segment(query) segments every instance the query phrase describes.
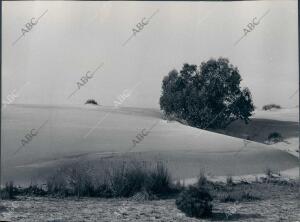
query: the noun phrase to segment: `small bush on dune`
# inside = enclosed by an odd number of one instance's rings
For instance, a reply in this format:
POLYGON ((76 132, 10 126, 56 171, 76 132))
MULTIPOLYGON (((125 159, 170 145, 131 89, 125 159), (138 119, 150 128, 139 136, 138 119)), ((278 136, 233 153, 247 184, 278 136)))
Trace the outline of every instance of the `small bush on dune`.
POLYGON ((268 110, 277 109, 281 109, 281 106, 280 105, 272 104, 267 104, 269 105, 265 105, 261 108, 266 111, 268 110))
POLYGON ((184 212, 187 216, 199 218, 203 218, 208 217, 212 215, 212 198, 209 192, 203 188, 199 188, 191 186, 185 190, 181 193, 180 193, 178 198, 176 200, 176 205, 178 209, 184 212))
POLYGON ((273 132, 269 134, 268 137, 268 142, 272 143, 276 143, 284 141, 283 140, 283 138, 281 134, 277 132, 273 132))
POLYGON ((89 104, 98 105, 98 103, 93 99, 88 99, 85 103, 85 104, 89 104))

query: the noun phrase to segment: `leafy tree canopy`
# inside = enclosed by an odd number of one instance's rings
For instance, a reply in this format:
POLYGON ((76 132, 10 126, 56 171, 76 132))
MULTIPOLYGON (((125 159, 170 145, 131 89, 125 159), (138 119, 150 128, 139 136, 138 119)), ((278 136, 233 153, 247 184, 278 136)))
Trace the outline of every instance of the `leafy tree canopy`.
POLYGON ((160 107, 168 117, 186 121, 189 125, 201 128, 224 128, 232 122, 238 119, 243 119, 247 124, 254 108, 251 95, 248 88, 240 89, 241 77, 238 68, 229 63, 229 59, 223 58, 217 59, 211 59, 206 62, 202 62, 200 66, 193 65, 185 63, 180 71, 174 70, 170 71, 168 75, 164 77, 162 84, 162 94, 160 98, 160 107))

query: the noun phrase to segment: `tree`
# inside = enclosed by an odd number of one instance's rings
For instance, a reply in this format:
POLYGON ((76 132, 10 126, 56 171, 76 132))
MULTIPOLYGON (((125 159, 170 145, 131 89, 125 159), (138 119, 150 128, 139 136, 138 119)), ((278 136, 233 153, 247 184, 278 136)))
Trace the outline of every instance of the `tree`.
POLYGON ((185 64, 179 73, 177 70, 170 71, 168 75, 164 77, 162 84, 162 94, 160 98, 160 106, 167 117, 182 120, 193 126, 201 128, 224 128, 232 122, 238 119, 243 119, 247 124, 254 108, 250 91, 248 88, 241 89, 240 85, 241 79, 238 68, 229 63, 229 60, 225 58, 220 58, 217 60, 211 59, 206 62, 202 62, 200 66, 185 64))

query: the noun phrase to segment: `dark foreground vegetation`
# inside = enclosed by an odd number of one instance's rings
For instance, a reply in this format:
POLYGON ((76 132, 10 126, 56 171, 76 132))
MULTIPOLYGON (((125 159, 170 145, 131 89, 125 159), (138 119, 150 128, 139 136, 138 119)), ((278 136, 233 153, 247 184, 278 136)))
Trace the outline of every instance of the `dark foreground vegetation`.
POLYGON ((101 175, 101 181, 93 167, 86 165, 71 165, 62 167, 46 180, 46 184, 42 185, 31 185, 25 188, 17 187, 11 182, 6 184, 5 188, 1 190, 1 195, 3 199, 16 200, 22 196, 33 197, 52 197, 59 198, 74 197, 78 198, 85 197, 118 198, 128 198, 135 201, 147 201, 161 199, 176 199, 175 203, 178 209, 183 212, 186 216, 200 218, 220 219, 223 220, 235 214, 231 212, 222 214, 214 212, 215 206, 225 203, 237 203, 259 201, 273 198, 281 192, 290 190, 293 192, 298 189, 298 182, 283 180, 276 176, 271 169, 266 170, 266 176, 251 183, 244 181, 237 182, 233 181, 232 177, 228 177, 226 183, 209 181, 202 172, 196 184, 186 187, 179 183, 172 182, 171 177, 168 170, 162 162, 158 162, 148 165, 143 162, 134 161, 128 162, 118 163, 103 169, 101 175))
POLYGON ((73 196, 78 197, 100 197, 107 198, 128 197, 132 197, 137 194, 141 195, 142 194, 147 195, 147 199, 162 197, 178 192, 179 188, 172 184, 170 175, 164 164, 160 162, 149 164, 143 162, 133 161, 125 161, 109 165, 102 164, 103 168, 98 171, 92 166, 80 164, 72 164, 60 168, 52 175, 47 178, 44 185, 31 185, 25 188, 15 187, 12 182, 6 184, 6 186, 2 191, 2 198, 14 199, 16 195, 31 195, 44 196, 67 197, 73 196))

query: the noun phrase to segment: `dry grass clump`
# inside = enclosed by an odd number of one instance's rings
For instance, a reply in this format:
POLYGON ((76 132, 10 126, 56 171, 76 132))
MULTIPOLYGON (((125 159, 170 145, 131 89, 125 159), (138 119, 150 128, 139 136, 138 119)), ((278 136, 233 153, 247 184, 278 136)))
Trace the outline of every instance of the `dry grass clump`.
POLYGON ((173 190, 171 181, 171 177, 167 169, 164 164, 160 162, 149 164, 136 161, 122 161, 118 162, 110 163, 107 162, 103 163, 100 171, 82 166, 73 165, 65 167, 59 170, 47 180, 47 188, 49 194, 64 196, 75 196, 79 197, 81 196, 104 197, 130 197, 139 192, 147 192, 152 195, 165 195, 173 190))

